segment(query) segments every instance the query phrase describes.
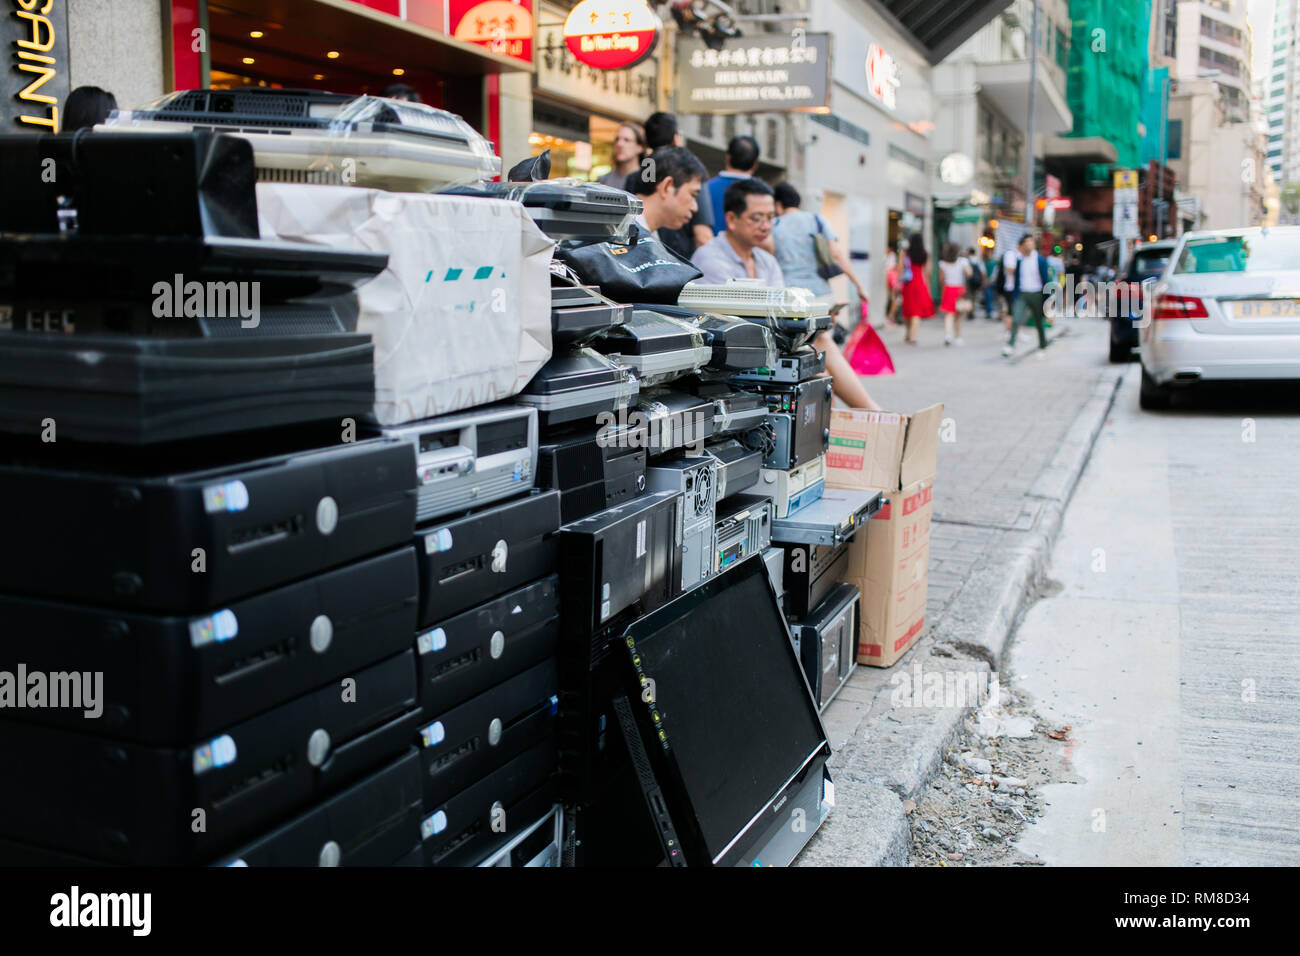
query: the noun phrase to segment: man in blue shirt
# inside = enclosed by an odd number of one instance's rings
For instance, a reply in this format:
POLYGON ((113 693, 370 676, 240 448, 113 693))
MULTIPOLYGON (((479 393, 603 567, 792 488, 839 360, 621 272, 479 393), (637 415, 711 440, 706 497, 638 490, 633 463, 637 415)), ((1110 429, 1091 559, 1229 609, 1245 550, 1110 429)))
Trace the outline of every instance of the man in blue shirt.
POLYGON ((725 231, 727 227, 725 222, 717 213, 723 209, 724 196, 729 186, 738 180, 751 178, 758 169, 760 151, 757 141, 751 136, 745 135, 733 137, 728 144, 725 162, 725 169, 706 184, 711 206, 715 212, 713 226, 715 235, 725 231))
POLYGON ((1015 308, 1009 341, 1003 350, 1003 355, 1009 357, 1014 354, 1017 334, 1020 327, 1032 319, 1037 329, 1040 350, 1046 349, 1048 343, 1044 321, 1044 301, 1048 286, 1052 279, 1052 270, 1047 258, 1039 253, 1035 236, 1027 233, 1021 240, 1018 248, 1019 256, 1014 273, 1015 308))

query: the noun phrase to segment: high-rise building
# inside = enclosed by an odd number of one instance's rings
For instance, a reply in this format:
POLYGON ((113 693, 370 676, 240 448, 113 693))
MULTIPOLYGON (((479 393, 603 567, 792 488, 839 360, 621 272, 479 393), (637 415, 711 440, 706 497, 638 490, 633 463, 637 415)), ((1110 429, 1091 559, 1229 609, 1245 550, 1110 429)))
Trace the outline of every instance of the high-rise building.
POLYGON ((1252 39, 1244 0, 1182 0, 1177 7, 1174 76, 1170 97, 1166 135, 1169 163, 1180 185, 1176 212, 1186 228, 1227 228, 1261 222, 1265 213, 1267 139, 1256 127, 1252 114, 1252 39))
POLYGON ((1260 77, 1259 87, 1264 111, 1268 141, 1267 160, 1275 181, 1280 184, 1300 182, 1300 67, 1296 65, 1297 41, 1300 37, 1300 0, 1277 0, 1270 31, 1256 38, 1256 42, 1267 43, 1271 46, 1270 67, 1265 76, 1260 77))

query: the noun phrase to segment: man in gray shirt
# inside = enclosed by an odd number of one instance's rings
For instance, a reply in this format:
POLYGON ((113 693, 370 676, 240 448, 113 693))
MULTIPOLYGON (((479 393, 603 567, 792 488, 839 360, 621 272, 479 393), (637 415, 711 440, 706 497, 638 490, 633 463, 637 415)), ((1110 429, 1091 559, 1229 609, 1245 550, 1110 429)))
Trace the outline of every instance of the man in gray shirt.
POLYGON ((731 279, 757 278, 770 287, 783 287, 785 283, 780 266, 774 256, 761 247, 770 237, 775 214, 773 191, 765 182, 755 179, 739 179, 727 187, 723 202, 726 230, 695 251, 690 261, 704 274, 698 281, 707 284, 724 284, 731 279))

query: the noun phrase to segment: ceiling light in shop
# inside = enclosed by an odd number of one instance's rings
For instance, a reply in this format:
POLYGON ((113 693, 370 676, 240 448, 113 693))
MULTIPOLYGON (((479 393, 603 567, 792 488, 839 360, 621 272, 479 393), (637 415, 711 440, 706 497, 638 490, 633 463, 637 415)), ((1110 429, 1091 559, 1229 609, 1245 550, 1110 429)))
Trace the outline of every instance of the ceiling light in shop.
POLYGON ((319 81, 326 79, 323 74, 314 74, 313 77, 314 80, 319 81))
POLYGON ((263 31, 255 30, 250 32, 250 37, 254 39, 261 39, 264 35, 263 31))
POLYGON ((251 65, 255 63, 254 58, 250 57, 243 57, 242 62, 246 65, 251 65))
POLYGON ((394 76, 403 76, 406 71, 402 68, 393 68, 392 72, 394 76))
POLYGON ((331 59, 336 59, 340 57, 340 53, 337 51, 328 51, 326 55, 331 59))

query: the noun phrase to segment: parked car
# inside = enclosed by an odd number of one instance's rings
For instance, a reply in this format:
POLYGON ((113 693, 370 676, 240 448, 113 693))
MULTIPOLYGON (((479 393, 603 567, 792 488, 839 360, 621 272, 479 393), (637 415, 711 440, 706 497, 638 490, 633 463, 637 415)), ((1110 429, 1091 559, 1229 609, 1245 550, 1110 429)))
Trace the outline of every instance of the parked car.
POLYGON ((1257 227, 1186 233, 1180 238, 1161 280, 1154 286, 1151 319, 1139 332, 1142 370, 1140 406, 1149 409, 1168 407, 1175 389, 1206 381, 1261 380, 1300 380, 1300 225, 1268 228, 1257 227))
POLYGON ((1127 307, 1122 314, 1111 314, 1109 360, 1113 363, 1130 361, 1139 343, 1139 322, 1146 306, 1145 293, 1148 287, 1163 274, 1178 240, 1172 239, 1145 243, 1136 249, 1124 280, 1129 283, 1128 295, 1125 300, 1127 307))

